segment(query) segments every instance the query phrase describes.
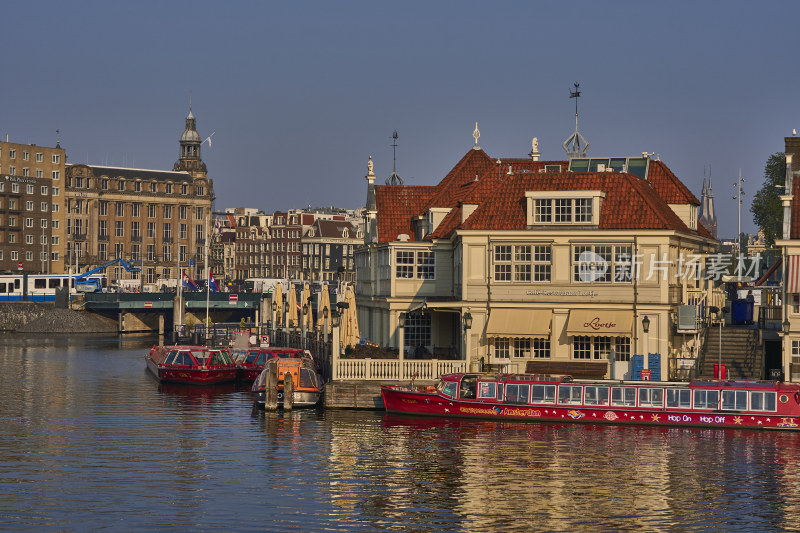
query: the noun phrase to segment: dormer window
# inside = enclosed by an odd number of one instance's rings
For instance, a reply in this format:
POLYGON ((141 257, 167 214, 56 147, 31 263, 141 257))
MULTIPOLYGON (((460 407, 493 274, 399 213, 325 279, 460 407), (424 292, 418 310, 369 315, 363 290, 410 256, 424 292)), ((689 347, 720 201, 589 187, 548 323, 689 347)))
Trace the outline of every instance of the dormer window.
POLYGON ((526 196, 528 205, 527 212, 527 226, 544 225, 598 225, 601 201, 606 195, 601 191, 575 191, 567 193, 563 191, 556 193, 552 191, 527 191, 526 196))

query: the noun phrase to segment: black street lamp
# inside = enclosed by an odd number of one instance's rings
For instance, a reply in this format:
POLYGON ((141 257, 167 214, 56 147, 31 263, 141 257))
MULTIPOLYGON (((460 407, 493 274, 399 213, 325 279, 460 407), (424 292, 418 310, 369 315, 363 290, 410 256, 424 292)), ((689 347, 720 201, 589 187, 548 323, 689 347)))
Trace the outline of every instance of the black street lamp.
POLYGON ((465 331, 471 329, 472 325, 473 318, 470 312, 470 308, 469 306, 466 312, 465 311, 462 318, 463 322, 463 326, 465 331))

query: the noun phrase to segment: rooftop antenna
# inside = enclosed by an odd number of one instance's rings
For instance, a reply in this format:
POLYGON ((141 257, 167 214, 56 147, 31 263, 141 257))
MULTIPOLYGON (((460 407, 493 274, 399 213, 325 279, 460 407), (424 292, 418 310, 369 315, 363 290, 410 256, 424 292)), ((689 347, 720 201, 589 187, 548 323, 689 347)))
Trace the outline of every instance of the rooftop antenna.
POLYGON ((60 145, 60 129, 57 129, 56 131, 57 137, 57 141, 56 148, 61 148, 60 145))
POLYGON ((575 131, 562 145, 569 158, 581 157, 585 157, 589 144, 583 136, 578 132, 578 99, 581 95, 579 88, 579 82, 574 82, 574 91, 570 89, 570 98, 575 98, 575 131))
POLYGON ((392 135, 393 141, 392 148, 393 146, 393 171, 389 177, 385 181, 385 185, 403 185, 404 183, 402 179, 396 171, 396 151, 398 135, 397 131, 395 130, 392 135))

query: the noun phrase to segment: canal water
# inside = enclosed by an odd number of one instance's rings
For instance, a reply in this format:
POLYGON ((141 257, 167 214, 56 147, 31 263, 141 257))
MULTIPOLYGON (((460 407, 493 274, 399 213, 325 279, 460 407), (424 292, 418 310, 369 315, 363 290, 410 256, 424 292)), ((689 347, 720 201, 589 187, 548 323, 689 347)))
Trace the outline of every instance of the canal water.
POLYGON ((40 531, 414 531, 617 531, 621 530, 738 531, 800 531, 800 434, 737 431, 455 421, 386 415, 382 412, 303 410, 281 413, 255 412, 249 391, 228 387, 205 389, 159 385, 145 370, 143 355, 153 340, 105 338, 27 338, 5 334, 0 341, 0 529, 40 531))

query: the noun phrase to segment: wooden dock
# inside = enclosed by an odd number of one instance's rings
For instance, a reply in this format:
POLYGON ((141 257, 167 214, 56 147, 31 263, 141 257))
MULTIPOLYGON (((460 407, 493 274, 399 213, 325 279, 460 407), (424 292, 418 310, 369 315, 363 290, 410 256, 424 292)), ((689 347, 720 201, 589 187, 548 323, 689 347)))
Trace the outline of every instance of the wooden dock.
MULTIPOLYGON (((325 387, 324 400, 325 408, 342 409, 360 409, 383 410, 384 406, 381 396, 380 388, 381 384, 404 385, 409 385, 409 380, 397 381, 353 381, 338 380, 327 383, 325 387)), ((416 386, 435 385, 434 381, 415 381, 416 386)))

